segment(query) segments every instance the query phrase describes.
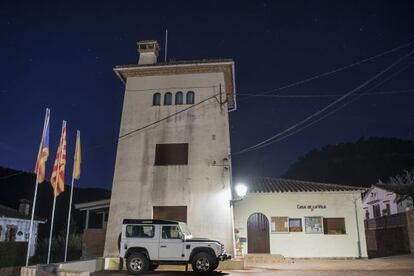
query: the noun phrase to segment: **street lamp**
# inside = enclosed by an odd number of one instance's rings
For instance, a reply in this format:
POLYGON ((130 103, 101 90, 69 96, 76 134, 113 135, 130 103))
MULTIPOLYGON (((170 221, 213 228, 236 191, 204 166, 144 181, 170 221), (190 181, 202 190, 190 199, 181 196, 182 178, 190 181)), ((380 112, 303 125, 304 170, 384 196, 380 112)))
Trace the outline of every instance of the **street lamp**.
POLYGON ((239 198, 243 198, 246 194, 248 189, 246 185, 242 183, 240 183, 236 185, 235 188, 236 193, 239 198))
POLYGON ((240 201, 246 196, 248 189, 248 188, 245 184, 241 183, 239 183, 235 186, 235 190, 237 197, 238 198, 230 200, 230 206, 232 206, 235 202, 240 201))

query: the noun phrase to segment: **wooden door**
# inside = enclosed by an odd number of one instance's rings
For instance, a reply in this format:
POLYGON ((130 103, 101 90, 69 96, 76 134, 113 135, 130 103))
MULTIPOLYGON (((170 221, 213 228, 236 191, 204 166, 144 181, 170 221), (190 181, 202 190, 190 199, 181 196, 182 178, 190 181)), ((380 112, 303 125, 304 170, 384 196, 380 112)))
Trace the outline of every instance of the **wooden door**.
POLYGON ((269 230, 269 222, 266 216, 261 213, 253 213, 248 219, 247 223, 248 253, 270 253, 269 230))
POLYGON ((187 222, 187 206, 154 206, 153 209, 153 219, 171 220, 183 222, 187 222))

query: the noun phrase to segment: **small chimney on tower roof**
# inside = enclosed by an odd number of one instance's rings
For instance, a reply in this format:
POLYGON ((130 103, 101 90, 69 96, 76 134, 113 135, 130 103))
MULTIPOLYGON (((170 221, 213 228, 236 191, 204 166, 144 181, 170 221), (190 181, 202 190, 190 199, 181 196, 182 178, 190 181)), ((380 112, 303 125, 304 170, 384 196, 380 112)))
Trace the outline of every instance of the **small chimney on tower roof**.
POLYGON ((138 64, 156 64, 159 53, 159 46, 158 41, 154 40, 143 40, 145 41, 141 41, 137 42, 138 49, 139 55, 139 59, 138 64))

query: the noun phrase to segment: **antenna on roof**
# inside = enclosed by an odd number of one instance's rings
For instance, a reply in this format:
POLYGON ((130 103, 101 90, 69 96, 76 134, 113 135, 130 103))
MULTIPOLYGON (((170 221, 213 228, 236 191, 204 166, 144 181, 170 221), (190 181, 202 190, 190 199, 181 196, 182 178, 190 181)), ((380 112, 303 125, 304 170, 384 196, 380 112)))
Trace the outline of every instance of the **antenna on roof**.
POLYGON ((165 57, 164 61, 167 62, 167 55, 168 39, 168 29, 166 29, 165 36, 165 57))

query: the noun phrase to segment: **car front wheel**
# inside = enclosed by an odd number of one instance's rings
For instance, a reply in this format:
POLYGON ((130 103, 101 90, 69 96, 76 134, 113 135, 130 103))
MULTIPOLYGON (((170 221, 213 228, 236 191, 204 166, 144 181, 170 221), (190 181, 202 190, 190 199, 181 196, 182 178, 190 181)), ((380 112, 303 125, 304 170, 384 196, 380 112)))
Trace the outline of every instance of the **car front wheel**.
POLYGON ((128 271, 132 274, 138 275, 147 272, 149 269, 149 262, 147 258, 144 254, 140 253, 132 253, 127 259, 127 267, 128 271))
POLYGON ((208 273, 214 270, 216 267, 215 265, 217 261, 215 259, 211 254, 204 252, 200 252, 195 255, 192 260, 192 268, 196 273, 203 274, 208 273))

